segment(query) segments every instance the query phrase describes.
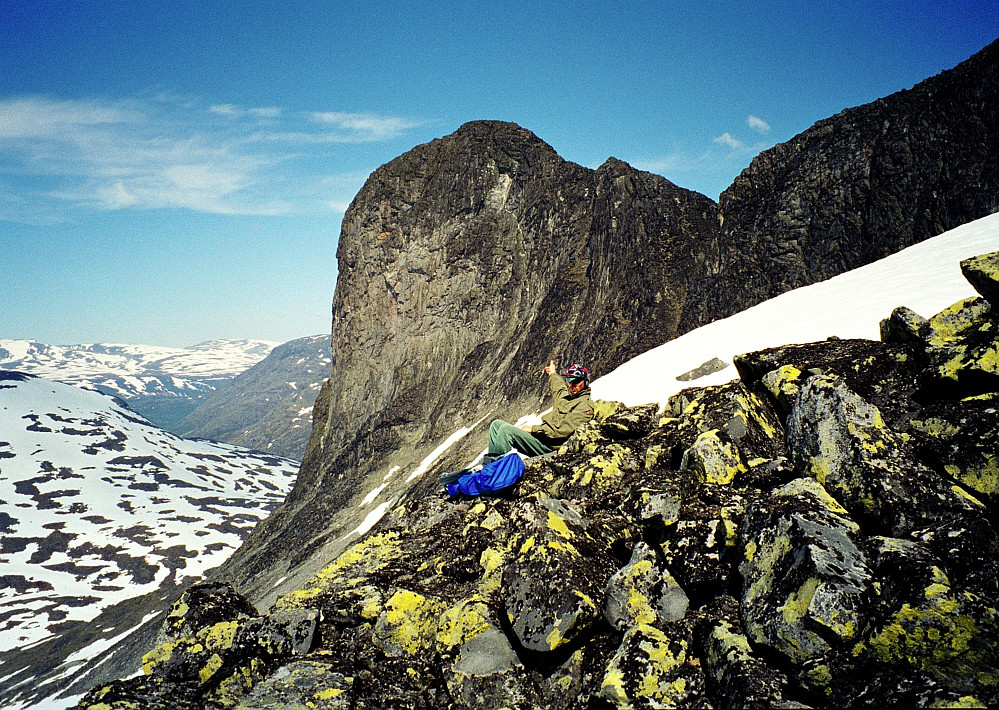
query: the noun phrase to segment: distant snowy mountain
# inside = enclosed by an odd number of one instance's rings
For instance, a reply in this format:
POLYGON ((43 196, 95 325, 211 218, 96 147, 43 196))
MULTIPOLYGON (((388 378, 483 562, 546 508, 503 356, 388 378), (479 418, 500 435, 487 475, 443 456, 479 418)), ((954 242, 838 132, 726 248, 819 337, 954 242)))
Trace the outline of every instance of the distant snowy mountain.
MULTIPOLYGON (((19 373, 0 371, 0 626, 0 653, 23 648, 51 637, 76 622, 90 620, 111 604, 198 576, 225 560, 255 525, 283 500, 297 473, 297 462, 211 442, 183 440, 148 423, 110 396, 19 373)), ((211 353, 201 362, 220 356, 211 353)))
POLYGON ((300 338, 274 348, 267 357, 222 386, 171 430, 181 435, 222 441, 301 460, 311 433, 311 413, 322 383, 329 374, 331 359, 331 336, 327 334, 300 338))
POLYGON ((0 339, 0 369, 24 372, 48 379, 99 391, 121 397, 133 408, 160 426, 169 427, 195 408, 202 400, 222 385, 266 357, 278 343, 256 340, 213 340, 186 348, 117 344, 49 345, 30 340, 0 339))

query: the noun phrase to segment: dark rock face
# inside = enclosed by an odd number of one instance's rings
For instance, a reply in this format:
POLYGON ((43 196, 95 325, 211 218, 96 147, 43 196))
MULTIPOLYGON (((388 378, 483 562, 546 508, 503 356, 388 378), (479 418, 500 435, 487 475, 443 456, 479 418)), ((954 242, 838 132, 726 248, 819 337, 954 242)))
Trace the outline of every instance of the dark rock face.
MULTIPOLYGON (((661 408, 598 402, 595 417, 552 455, 531 461, 516 487, 489 498, 449 498, 440 493, 407 501, 300 587, 283 593, 263 615, 225 584, 206 584, 187 591, 166 619, 161 643, 144 657, 146 676, 96 687, 80 704, 86 710, 151 707, 225 707, 408 708, 627 709, 674 707, 990 707, 999 703, 999 541, 995 526, 995 471, 975 437, 994 424, 998 389, 963 399, 933 399, 941 384, 920 389, 912 383, 944 380, 975 363, 955 364, 956 373, 940 373, 926 352, 949 346, 937 329, 918 342, 826 341, 739 356, 744 379, 724 385, 683 390, 661 408), (890 416, 859 392, 892 406, 890 416)), ((997 317, 971 299, 945 311, 953 321, 997 317)))
POLYGON ((878 259, 999 209, 999 101, 999 40, 955 68, 924 81, 913 88, 827 118, 791 140, 761 153, 720 197, 718 206, 725 221, 709 253, 715 269, 697 290, 683 325, 693 325, 732 313, 793 288, 819 281, 878 259))
MULTIPOLYGON (((333 309, 332 381, 327 410, 323 411, 296 488, 281 513, 258 531, 255 544, 233 561, 226 573, 243 582, 268 563, 260 560, 261 549, 294 549, 304 557, 328 541, 317 532, 331 529, 331 515, 348 507, 353 496, 375 487, 394 465, 409 473, 456 425, 534 408, 540 399, 538 366, 552 357, 584 360, 594 371, 605 371, 676 333, 690 274, 696 272, 702 236, 718 226, 715 202, 612 159, 595 171, 567 162, 530 132, 509 123, 479 122, 465 125, 457 133, 416 148, 373 173, 345 215, 338 251, 340 270, 333 309)), ((342 522, 340 535, 358 522, 342 522)), ((481 445, 484 428, 471 437, 481 445)))

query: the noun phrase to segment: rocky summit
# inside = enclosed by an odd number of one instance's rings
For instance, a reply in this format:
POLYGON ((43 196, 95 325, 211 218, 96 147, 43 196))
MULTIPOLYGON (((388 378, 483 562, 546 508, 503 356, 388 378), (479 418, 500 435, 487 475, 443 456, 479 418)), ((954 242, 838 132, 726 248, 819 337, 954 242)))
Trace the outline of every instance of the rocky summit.
POLYGON ((433 493, 404 503, 304 584, 283 594, 264 612, 224 582, 197 584, 177 600, 143 661, 143 676, 96 687, 80 702, 80 708, 423 708, 914 707, 994 707, 999 701, 999 338, 999 251, 961 264, 982 296, 965 300, 928 319, 901 307, 883 321, 881 341, 836 339, 745 354, 735 360, 741 378, 723 385, 682 390, 667 402, 631 407, 600 400, 593 417, 554 454, 531 460, 518 485, 493 498, 455 498, 433 493))

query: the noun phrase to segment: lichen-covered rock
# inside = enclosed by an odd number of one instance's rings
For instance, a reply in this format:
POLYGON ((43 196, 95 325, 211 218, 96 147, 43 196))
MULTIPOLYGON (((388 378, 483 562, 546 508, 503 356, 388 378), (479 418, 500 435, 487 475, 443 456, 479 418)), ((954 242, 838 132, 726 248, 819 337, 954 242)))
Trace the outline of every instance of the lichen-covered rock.
POLYGON ((803 377, 803 373, 793 365, 783 365, 762 376, 760 381, 765 390, 770 394, 778 411, 784 418, 789 412, 800 388, 807 376, 803 377))
POLYGON ((941 396, 969 396, 989 392, 999 391, 999 320, 988 301, 982 298, 970 298, 955 304, 929 319, 930 335, 928 342, 928 351, 936 381, 932 391, 941 396))
POLYGON ((647 435, 653 428, 659 409, 659 405, 654 403, 639 406, 619 409, 612 415, 605 419, 601 425, 601 430, 604 435, 612 439, 634 439, 647 435))
POLYGON ((787 422, 787 437, 796 470, 817 480, 850 512, 851 516, 874 533, 904 536, 928 521, 938 521, 951 516, 979 516, 975 501, 965 493, 942 479, 912 457, 903 439, 885 424, 878 409, 855 394, 835 377, 817 376, 810 379, 798 396, 787 422))
POLYGON ((797 479, 752 504, 746 514, 742 536, 742 561, 739 566, 743 581, 741 611, 747 637, 754 643, 777 652, 794 665, 821 656, 837 646, 850 642, 858 636, 867 618, 871 577, 865 558, 857 545, 860 531, 843 508, 813 479, 797 479))
POLYGON ((449 693, 461 707, 518 707, 536 705, 537 691, 490 607, 480 598, 473 597, 459 602, 440 617, 436 640, 449 693))
POLYGON ((889 343, 915 342, 920 344, 930 336, 930 326, 928 320, 905 306, 901 306, 894 309, 889 317, 880 322, 879 329, 882 342, 889 343))
MULTIPOLYGON (((595 428, 588 431, 595 434, 599 443, 582 443, 584 439, 578 441, 582 448, 574 453, 566 449, 568 442, 557 454, 531 465, 525 473, 519 491, 521 495, 535 493, 544 496, 571 499, 581 499, 605 496, 627 488, 629 481, 642 469, 644 457, 639 455, 640 444, 630 441, 612 442, 596 432, 595 428)), ((588 437, 589 433, 583 432, 583 437, 588 437)))
POLYGON ((81 698, 76 707, 80 710, 203 710, 204 706, 197 694, 197 688, 193 686, 180 687, 158 676, 141 676, 123 681, 119 680, 92 689, 81 698))
POLYGON ((280 639, 289 639, 291 646, 291 653, 300 655, 307 653, 313 648, 320 616, 318 610, 312 609, 292 609, 283 611, 273 611, 266 616, 263 633, 275 636, 275 640, 280 639))
POLYGON ((694 446, 700 435, 713 431, 721 442, 734 446, 745 463, 763 460, 772 460, 784 454, 784 444, 782 426, 772 410, 740 382, 736 381, 724 385, 684 390, 670 398, 668 408, 672 416, 678 418, 677 426, 679 443, 686 449, 694 446))
POLYGON ((623 511, 635 526, 652 527, 658 530, 663 530, 679 521, 681 506, 693 489, 693 482, 689 472, 659 468, 645 472, 640 481, 629 490, 622 506, 623 511))
POLYGON ((787 678, 756 655, 749 640, 743 633, 738 611, 738 602, 732 597, 720 596, 709 606, 699 611, 695 633, 706 679, 706 690, 715 707, 746 708, 768 708, 786 706, 784 691, 788 684, 787 678))
POLYGON ((917 444, 922 454, 936 470, 942 471, 989 505, 993 515, 999 511, 999 395, 960 401, 942 401, 929 404, 917 419, 912 420, 911 424, 917 444))
POLYGON ((724 488, 706 488, 696 495, 687 498, 680 512, 680 521, 666 530, 661 547, 667 566, 686 593, 696 600, 701 600, 727 590, 730 586, 737 554, 739 531, 745 509, 745 498, 737 492, 724 488))
POLYGON ((201 629, 223 621, 230 621, 241 618, 249 618, 258 616, 258 612, 252 604, 235 590, 231 584, 220 582, 206 582, 192 585, 175 601, 162 625, 162 640, 192 635, 201 629))
POLYGON ((351 692, 352 680, 332 669, 329 663, 302 659, 282 666, 265 680, 257 684, 250 693, 235 705, 234 710, 268 710, 274 708, 285 710, 352 710, 354 703, 351 692))
POLYGON ((639 625, 631 628, 625 635, 616 654, 610 662, 602 682, 599 697, 620 710, 643 708, 709 707, 703 694, 704 679, 700 663, 693 655, 690 626, 681 622, 675 622, 662 629, 647 625, 639 625))
POLYGON ((585 521, 568 505, 552 499, 529 500, 518 502, 514 509, 514 533, 510 541, 510 557, 503 570, 503 604, 510 624, 519 644, 534 652, 551 652, 569 642, 585 637, 602 617, 603 592, 615 567, 607 551, 587 533, 585 521))
POLYGON ((681 619, 686 614, 689 602, 686 594, 669 572, 660 562, 653 548, 642 541, 635 545, 630 562, 615 573, 608 582, 604 612, 609 624, 622 631, 639 624, 644 624, 657 626, 681 619))
POLYGON ((438 618, 446 607, 443 602, 406 589, 399 589, 389 596, 379 614, 374 627, 374 641, 386 655, 391 657, 410 656, 426 652, 433 648, 436 639, 438 618))
POLYGON ((771 399, 782 419, 786 418, 798 390, 812 377, 818 374, 838 377, 847 387, 878 408, 887 422, 895 430, 904 431, 908 420, 920 407, 914 399, 920 391, 921 377, 928 362, 921 343, 881 343, 876 341, 852 339, 830 339, 821 342, 783 346, 736 356, 734 362, 742 380, 750 390, 759 391, 771 399))
POLYGON ((347 550, 308 581, 303 588, 282 595, 275 603, 273 609, 277 611, 312 607, 328 609, 345 618, 374 621, 383 605, 383 591, 364 583, 370 577, 403 555, 399 540, 401 536, 394 530, 370 536, 347 550))
POLYGON ((999 309, 999 252, 990 253, 966 259, 960 262, 960 267, 964 276, 980 295, 986 299, 994 309, 999 309))
POLYGON ((721 437, 718 430, 709 430, 700 434, 690 448, 685 452, 681 467, 692 471, 701 483, 709 485, 729 485, 738 475, 747 471, 748 467, 744 461, 737 446, 721 437))
POLYGON ((902 675, 912 672, 928 674, 946 690, 964 693, 984 693, 989 700, 999 699, 999 612, 994 603, 969 592, 954 589, 947 576, 939 567, 933 567, 931 583, 914 584, 908 599, 875 626, 852 651, 857 666, 885 666, 902 675))

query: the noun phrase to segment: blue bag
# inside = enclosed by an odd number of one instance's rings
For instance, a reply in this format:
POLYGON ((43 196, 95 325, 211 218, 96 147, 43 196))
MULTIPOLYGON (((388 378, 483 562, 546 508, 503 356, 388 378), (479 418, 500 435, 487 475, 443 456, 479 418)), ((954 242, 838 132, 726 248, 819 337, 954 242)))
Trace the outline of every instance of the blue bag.
POLYGON ((476 496, 501 490, 517 482, 525 472, 525 465, 520 456, 512 452, 476 470, 462 475, 457 482, 448 484, 447 489, 450 495, 464 494, 471 496, 476 496))

